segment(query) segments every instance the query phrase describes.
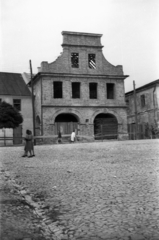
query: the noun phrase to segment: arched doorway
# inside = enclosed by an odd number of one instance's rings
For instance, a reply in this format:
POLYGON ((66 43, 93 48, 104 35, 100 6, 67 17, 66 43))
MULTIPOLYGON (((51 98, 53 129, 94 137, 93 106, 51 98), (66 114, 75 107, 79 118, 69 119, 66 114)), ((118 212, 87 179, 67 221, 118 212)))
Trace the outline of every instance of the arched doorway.
POLYGON ((59 114, 55 119, 55 134, 58 134, 59 130, 62 134, 71 134, 73 130, 76 130, 78 126, 78 121, 77 117, 73 114, 69 114, 63 113, 61 114, 59 114))
POLYGON ((107 114, 101 113, 96 116, 94 120, 94 131, 95 139, 117 139, 118 133, 118 124, 117 120, 115 116, 111 114, 107 114))

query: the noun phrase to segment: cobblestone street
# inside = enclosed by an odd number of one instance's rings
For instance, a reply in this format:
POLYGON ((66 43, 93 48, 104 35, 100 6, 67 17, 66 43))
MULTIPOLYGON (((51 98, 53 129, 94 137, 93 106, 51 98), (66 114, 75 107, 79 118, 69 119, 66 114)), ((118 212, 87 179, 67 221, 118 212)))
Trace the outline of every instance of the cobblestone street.
POLYGON ((4 147, 0 148, 2 181, 1 188, 2 195, 1 202, 2 217, 1 218, 1 240, 31 240, 35 239, 72 240, 159 240, 159 140, 118 141, 110 141, 87 143, 63 144, 35 146, 35 152, 36 156, 33 158, 22 158, 23 151, 23 147, 4 147), (19 216, 19 209, 22 203, 22 214, 19 216), (15 198, 19 200, 15 205, 15 198), (14 205, 13 209, 10 204, 14 205), (25 217, 25 221, 21 220, 25 217))

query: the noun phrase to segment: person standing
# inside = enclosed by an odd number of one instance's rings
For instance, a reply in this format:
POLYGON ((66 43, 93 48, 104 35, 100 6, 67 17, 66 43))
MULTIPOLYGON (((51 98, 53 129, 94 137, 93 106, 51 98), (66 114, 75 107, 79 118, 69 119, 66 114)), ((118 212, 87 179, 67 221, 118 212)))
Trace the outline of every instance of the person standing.
POLYGON ((32 133, 33 132, 29 130, 29 135, 31 135, 31 142, 32 144, 31 149, 32 153, 32 157, 35 156, 34 151, 34 141, 32 133))
POLYGON ((71 134, 71 141, 72 143, 75 142, 75 130, 73 130, 73 132, 71 134))
POLYGON ((32 157, 36 155, 34 155, 34 150, 33 139, 32 132, 30 130, 26 130, 26 135, 24 139, 25 139, 25 143, 24 152, 25 152, 23 156, 21 157, 27 157, 28 156, 28 157, 32 157), (28 151, 30 155, 31 156, 29 156, 28 155, 28 151))
POLYGON ((62 135, 60 131, 58 133, 58 143, 62 143, 62 135))

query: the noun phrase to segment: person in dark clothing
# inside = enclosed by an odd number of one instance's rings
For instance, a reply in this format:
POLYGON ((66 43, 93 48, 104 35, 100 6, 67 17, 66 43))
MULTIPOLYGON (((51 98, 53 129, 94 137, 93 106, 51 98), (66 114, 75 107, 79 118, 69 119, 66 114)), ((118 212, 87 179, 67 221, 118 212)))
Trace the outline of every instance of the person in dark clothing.
POLYGON ((60 131, 58 133, 58 143, 62 143, 62 135, 60 131))
POLYGON ((30 130, 26 130, 26 135, 24 139, 25 141, 24 153, 25 152, 23 156, 21 157, 28 157, 26 156, 31 157, 35 156, 34 153, 34 148, 33 139, 32 132, 30 130), (28 156, 28 151, 30 154, 30 156, 28 156))

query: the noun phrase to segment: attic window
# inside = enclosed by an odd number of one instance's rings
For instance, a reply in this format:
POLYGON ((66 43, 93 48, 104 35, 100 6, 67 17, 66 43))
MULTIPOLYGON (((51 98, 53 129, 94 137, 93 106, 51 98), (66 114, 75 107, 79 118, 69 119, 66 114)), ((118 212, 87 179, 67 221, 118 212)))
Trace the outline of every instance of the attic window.
POLYGON ((72 68, 79 68, 79 54, 77 53, 71 53, 71 64, 72 68))
POLYGON ((95 54, 88 54, 88 65, 90 69, 96 69, 96 58, 95 54))

